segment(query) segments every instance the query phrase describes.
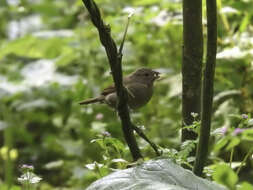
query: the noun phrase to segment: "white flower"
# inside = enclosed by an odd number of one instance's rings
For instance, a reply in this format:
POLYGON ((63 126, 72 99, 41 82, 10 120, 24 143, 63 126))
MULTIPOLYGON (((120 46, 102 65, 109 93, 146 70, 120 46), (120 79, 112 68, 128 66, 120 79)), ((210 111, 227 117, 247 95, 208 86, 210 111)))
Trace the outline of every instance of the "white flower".
POLYGON ((31 172, 27 172, 25 173, 18 178, 18 181, 23 184, 24 183, 29 182, 27 183, 34 184, 38 183, 43 179, 31 172))

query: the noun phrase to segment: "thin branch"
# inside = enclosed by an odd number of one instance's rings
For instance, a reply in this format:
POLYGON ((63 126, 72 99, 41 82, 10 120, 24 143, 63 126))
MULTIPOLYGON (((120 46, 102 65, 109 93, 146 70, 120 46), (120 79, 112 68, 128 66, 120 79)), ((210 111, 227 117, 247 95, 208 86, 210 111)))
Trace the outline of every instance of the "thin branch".
POLYGON ((131 16, 133 15, 131 14, 129 14, 127 21, 126 27, 124 32, 123 39, 120 46, 119 50, 119 54, 122 54, 122 52, 124 44, 125 41, 128 28, 131 16))
POLYGON ((134 130, 138 133, 138 135, 146 141, 153 149, 156 153, 157 156, 161 156, 162 152, 159 152, 157 145, 150 140, 149 139, 143 132, 142 130, 133 124, 132 126, 134 130))
POLYGON ((196 160, 194 164, 194 168, 193 170, 196 175, 201 176, 203 171, 204 165, 207 159, 208 154, 208 150, 210 131, 212 113, 213 93, 214 78, 216 58, 217 46, 217 9, 216 0, 206 0, 207 16, 207 52, 205 69, 204 76, 203 84, 202 103, 201 125, 197 150, 196 160))
POLYGON ((96 4, 93 0, 82 0, 88 11, 91 17, 92 22, 97 29, 99 33, 100 40, 106 51, 112 73, 113 78, 115 85, 117 96, 119 101, 118 106, 118 110, 119 116, 121 120, 123 133, 126 141, 129 147, 131 153, 134 160, 136 160, 142 157, 141 153, 134 136, 127 103, 128 96, 122 82, 122 70, 121 66, 122 54, 118 53, 117 47, 114 41, 111 36, 110 31, 110 27, 107 25, 105 25, 102 19, 98 8, 96 4))

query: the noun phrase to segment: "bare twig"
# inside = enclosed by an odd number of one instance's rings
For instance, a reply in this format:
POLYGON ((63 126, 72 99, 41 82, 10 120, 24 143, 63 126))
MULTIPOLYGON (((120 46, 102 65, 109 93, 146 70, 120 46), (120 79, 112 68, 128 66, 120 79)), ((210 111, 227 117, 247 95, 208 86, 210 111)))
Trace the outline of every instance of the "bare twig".
POLYGON ((142 130, 133 124, 132 126, 134 130, 138 133, 138 135, 146 141, 153 149, 156 153, 157 156, 159 156, 163 153, 161 152, 159 152, 157 145, 150 140, 143 132, 142 130))
POLYGON ((123 39, 120 46, 119 50, 119 54, 122 54, 122 52, 124 44, 125 41, 128 28, 131 16, 133 15, 131 14, 129 14, 127 21, 126 27, 124 32, 123 39))

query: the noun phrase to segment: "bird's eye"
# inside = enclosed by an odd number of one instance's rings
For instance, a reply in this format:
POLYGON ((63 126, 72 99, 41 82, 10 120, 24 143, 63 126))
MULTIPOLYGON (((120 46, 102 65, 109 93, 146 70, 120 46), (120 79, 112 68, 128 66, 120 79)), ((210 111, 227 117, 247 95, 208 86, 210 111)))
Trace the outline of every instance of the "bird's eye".
POLYGON ((146 77, 150 75, 147 73, 144 74, 146 77))

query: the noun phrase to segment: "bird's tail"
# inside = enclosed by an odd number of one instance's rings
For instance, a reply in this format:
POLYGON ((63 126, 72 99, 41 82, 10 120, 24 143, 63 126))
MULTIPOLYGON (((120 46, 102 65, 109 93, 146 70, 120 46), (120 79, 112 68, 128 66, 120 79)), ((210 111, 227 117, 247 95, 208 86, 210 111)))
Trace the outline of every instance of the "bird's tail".
POLYGON ((99 96, 101 97, 92 98, 85 100, 84 100, 78 103, 81 105, 85 104, 89 104, 99 102, 103 102, 104 98, 105 97, 99 96))

